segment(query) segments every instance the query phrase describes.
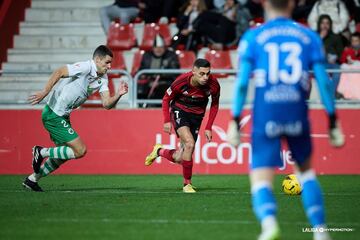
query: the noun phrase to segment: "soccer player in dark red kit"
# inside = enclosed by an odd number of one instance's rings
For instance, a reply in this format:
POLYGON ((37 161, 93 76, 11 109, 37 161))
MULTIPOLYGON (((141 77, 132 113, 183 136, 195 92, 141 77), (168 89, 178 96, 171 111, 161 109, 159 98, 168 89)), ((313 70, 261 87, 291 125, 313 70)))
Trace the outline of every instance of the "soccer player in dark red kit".
POLYGON ((192 71, 187 73, 181 74, 172 84, 167 90, 163 98, 162 106, 164 118, 164 131, 170 134, 173 124, 177 135, 180 139, 181 143, 180 149, 164 149, 161 144, 156 144, 150 154, 146 157, 145 164, 147 166, 151 165, 156 158, 160 156, 165 158, 172 162, 182 164, 184 181, 183 192, 188 193, 196 193, 191 181, 193 164, 192 158, 198 134, 206 109, 209 99, 211 95, 211 106, 208 121, 205 130, 205 135, 208 142, 212 141, 212 126, 218 111, 220 92, 220 86, 216 78, 210 74, 210 62, 204 59, 197 59, 193 65, 192 71))

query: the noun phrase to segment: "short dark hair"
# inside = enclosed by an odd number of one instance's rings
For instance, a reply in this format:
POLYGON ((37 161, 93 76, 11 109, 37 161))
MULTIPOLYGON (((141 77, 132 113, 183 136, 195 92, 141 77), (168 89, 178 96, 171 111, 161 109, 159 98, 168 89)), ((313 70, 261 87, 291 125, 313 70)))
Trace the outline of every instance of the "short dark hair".
POLYGON ((198 68, 202 67, 206 68, 210 68, 211 65, 209 61, 205 59, 199 58, 197 59, 196 59, 193 65, 193 66, 198 68))
POLYGON ((360 38, 360 32, 354 32, 351 36, 351 37, 355 37, 360 38))
POLYGON ((288 7, 289 3, 291 0, 268 0, 272 6, 273 8, 281 10, 285 10, 288 7))
POLYGON ((110 50, 107 46, 103 45, 99 45, 101 46, 98 46, 95 50, 93 54, 93 58, 97 57, 97 56, 101 58, 103 58, 107 56, 107 55, 111 57, 113 57, 113 52, 112 54, 111 48, 110 50))

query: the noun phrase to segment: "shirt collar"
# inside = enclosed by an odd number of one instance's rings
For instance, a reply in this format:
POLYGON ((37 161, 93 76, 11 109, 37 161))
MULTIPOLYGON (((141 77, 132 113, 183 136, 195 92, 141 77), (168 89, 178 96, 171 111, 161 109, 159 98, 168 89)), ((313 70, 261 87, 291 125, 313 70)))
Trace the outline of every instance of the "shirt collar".
POLYGON ((90 62, 91 67, 90 74, 92 77, 98 77, 97 72, 96 64, 95 63, 93 59, 91 59, 90 62))

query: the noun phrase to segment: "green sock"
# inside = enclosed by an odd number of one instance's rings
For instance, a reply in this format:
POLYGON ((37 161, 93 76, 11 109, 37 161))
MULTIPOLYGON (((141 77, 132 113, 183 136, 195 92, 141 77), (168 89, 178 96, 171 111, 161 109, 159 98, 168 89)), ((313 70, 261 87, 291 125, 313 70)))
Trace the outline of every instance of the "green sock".
POLYGON ((39 173, 40 174, 36 174, 36 180, 41 179, 39 178, 44 177, 48 175, 60 167, 60 165, 61 165, 66 162, 66 160, 50 158, 49 157, 41 167, 39 173))

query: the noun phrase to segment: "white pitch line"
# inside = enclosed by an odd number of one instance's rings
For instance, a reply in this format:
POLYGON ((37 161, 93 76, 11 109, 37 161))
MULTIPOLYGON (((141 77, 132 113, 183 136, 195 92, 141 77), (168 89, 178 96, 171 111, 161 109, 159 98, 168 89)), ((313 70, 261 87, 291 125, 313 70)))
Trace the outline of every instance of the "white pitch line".
MULTIPOLYGON (((120 219, 116 218, 112 219, 107 218, 91 219, 86 218, 82 219, 76 218, 45 218, 43 219, 38 219, 37 222, 74 222, 79 223, 83 222, 86 223, 90 222, 117 223, 130 224, 128 223, 143 224, 150 224, 148 223, 155 224, 216 224, 214 225, 223 224, 246 225, 258 224, 258 221, 238 220, 224 220, 192 219, 135 219, 137 218, 131 219, 120 219)), ((343 228, 349 227, 360 226, 360 223, 356 223, 352 222, 353 223, 339 222, 330 222, 326 224, 331 226, 335 226, 343 228)), ((300 225, 304 227, 308 226, 310 223, 303 221, 293 221, 289 222, 281 222, 281 225, 300 225)), ((15 218, 11 219, 0 219, 0 221, 19 221, 26 222, 30 219, 20 218, 15 218)))
MULTIPOLYGON (((45 193, 38 193, 36 194, 57 193, 70 193, 93 194, 131 194, 135 195, 140 194, 138 195, 147 194, 172 194, 179 195, 177 194, 190 195, 184 193, 180 190, 175 192, 171 191, 120 191, 112 190, 114 191, 104 190, 105 191, 88 189, 86 190, 45 190, 45 193)), ((197 193, 191 195, 241 195, 243 194, 250 195, 250 192, 225 191, 218 191, 214 192, 200 189, 197 193)), ((348 193, 338 193, 326 192, 322 195, 329 196, 360 196, 360 192, 348 193)), ((1 189, 0 193, 15 193, 32 192, 26 189, 22 190, 7 190, 1 189)), ((282 195, 287 196, 283 193, 273 193, 276 195, 282 195)))

